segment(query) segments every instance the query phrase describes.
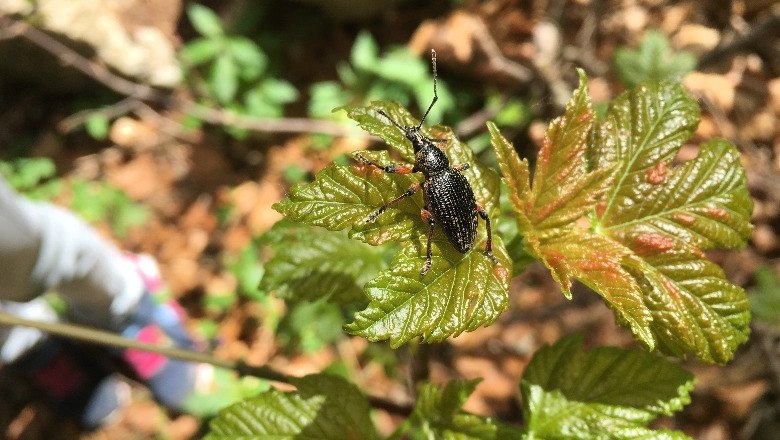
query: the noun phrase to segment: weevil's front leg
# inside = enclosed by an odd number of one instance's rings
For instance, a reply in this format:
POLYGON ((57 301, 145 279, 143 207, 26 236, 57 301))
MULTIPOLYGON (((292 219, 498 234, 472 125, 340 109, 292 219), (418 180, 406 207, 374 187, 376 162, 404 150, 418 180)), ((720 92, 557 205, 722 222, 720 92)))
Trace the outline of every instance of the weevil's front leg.
POLYGON ((492 238, 491 223, 488 215, 485 209, 481 205, 477 204, 477 211, 479 215, 486 223, 487 241, 485 249, 485 254, 490 257, 494 264, 497 264, 498 262, 496 258, 492 252, 492 238))
POLYGON ((428 223, 429 227, 427 238, 426 256, 426 260, 423 267, 421 271, 421 275, 425 275, 429 270, 431 266, 432 262, 432 250, 431 248, 435 222, 434 221, 432 215, 428 209, 424 208, 421 212, 421 216, 424 222, 428 223))
POLYGON ((371 223, 375 221, 379 215, 380 215, 389 207, 393 205, 406 198, 410 197, 414 194, 420 189, 421 185, 420 183, 414 183, 403 193, 399 196, 391 200, 382 206, 376 211, 369 216, 366 220, 367 223, 371 223))
POLYGON ((413 166, 409 164, 400 163, 398 164, 382 165, 376 162, 377 161, 370 160, 358 153, 353 156, 360 162, 365 164, 374 166, 388 173, 403 174, 409 174, 413 172, 413 166))

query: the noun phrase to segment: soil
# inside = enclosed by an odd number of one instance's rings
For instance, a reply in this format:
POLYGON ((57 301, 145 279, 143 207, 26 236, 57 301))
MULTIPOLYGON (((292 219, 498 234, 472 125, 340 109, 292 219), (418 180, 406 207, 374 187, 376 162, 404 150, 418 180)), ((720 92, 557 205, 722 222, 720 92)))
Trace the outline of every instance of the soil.
MULTIPOLYGON (((345 15, 343 5, 330 7, 328 2, 268 2, 265 32, 283 39, 283 77, 305 92, 312 82, 334 78, 338 61, 346 60, 358 29, 369 29, 381 45, 406 44, 419 53, 436 48, 441 74, 474 91, 487 84, 508 95, 534 100, 532 122, 512 135, 530 157, 540 145, 539 127, 557 115, 576 82, 575 66, 587 69, 595 101, 606 101, 624 90, 611 63, 616 47, 638 45, 646 29, 659 29, 668 36, 674 49, 694 52, 700 65, 682 81, 702 105, 702 120, 691 143, 683 148, 676 161, 693 158, 701 141, 720 136, 735 142, 741 153, 754 203, 752 240, 744 250, 711 253, 732 282, 752 290, 757 267, 765 266, 780 275, 780 9, 770 0, 708 2, 647 0, 623 1, 466 0, 424 2, 389 2, 384 7, 345 15), (306 35, 304 16, 317 16, 317 36, 306 35)), ((63 179, 79 178, 113 184, 152 213, 146 222, 118 238, 106 221, 96 226, 122 249, 154 255, 171 290, 190 312, 194 329, 201 320, 215 322, 219 343, 214 352, 220 357, 270 365, 293 376, 318 372, 340 359, 359 388, 402 401, 410 399, 408 378, 388 376, 383 366, 362 356, 369 344, 361 338, 346 336, 313 352, 289 351, 277 340, 272 326, 252 301, 238 300, 227 310, 210 310, 207 298, 236 290, 237 282, 224 263, 282 217, 270 207, 290 189, 285 172, 293 165, 311 176, 343 152, 366 147, 366 139, 337 138, 329 149, 317 149, 310 133, 255 132, 243 140, 234 140, 215 124, 184 132, 181 111, 151 101, 148 108, 114 119, 106 141, 93 140, 80 129, 64 131, 61 122, 75 113, 74 101, 85 98, 115 101, 123 99, 85 76, 78 80, 90 86, 60 90, 8 74, 0 78, 0 146, 0 153, 5 159, 23 155, 52 157, 63 179)), ((524 369, 536 349, 574 331, 584 333, 588 346, 636 346, 628 330, 615 325, 613 315, 595 293, 578 285, 572 302, 565 300, 545 269, 535 265, 512 281, 510 309, 492 326, 462 335, 430 349, 429 378, 438 383, 457 378, 484 378, 466 404, 466 410, 518 424, 522 422, 518 383, 524 369)), ((679 429, 698 439, 766 438, 780 416, 780 333, 758 326, 732 362, 720 367, 687 360, 684 366, 698 377, 692 400, 683 412, 655 423, 659 427, 679 429)), ((25 390, 16 390, 17 406, 0 402, 2 429, 7 438, 191 438, 202 434, 202 420, 165 411, 136 383, 131 404, 112 427, 84 433, 25 390)), ((167 22, 159 24, 177 45, 195 36, 184 15, 166 10, 167 22)), ((240 23, 247 1, 208 2, 229 23, 240 23)), ((401 418, 381 410, 375 419, 382 433, 391 433, 401 418)), ((305 117, 304 99, 287 107, 287 117, 305 117)), ((0 41, 0 51, 30 43, 19 37, 0 41)), ((50 61, 48 79, 72 70, 50 61)), ((157 10, 140 8, 131 17, 135 24, 157 10)), ((172 93, 184 96, 191 92, 183 85, 172 93)), ((273 307, 282 313, 284 302, 272 299, 273 307)), ((56 201, 68 204, 67 192, 56 201)))

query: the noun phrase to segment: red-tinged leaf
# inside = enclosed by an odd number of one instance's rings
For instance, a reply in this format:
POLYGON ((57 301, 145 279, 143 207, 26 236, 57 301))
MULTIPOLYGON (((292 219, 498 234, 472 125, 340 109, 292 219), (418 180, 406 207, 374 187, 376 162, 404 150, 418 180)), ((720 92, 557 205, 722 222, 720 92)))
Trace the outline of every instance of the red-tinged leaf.
POLYGON ((570 288, 572 279, 577 279, 601 295, 610 307, 623 322, 627 322, 635 335, 650 347, 654 346, 654 339, 650 329, 652 318, 650 309, 644 304, 642 292, 634 277, 624 267, 625 260, 632 256, 632 251, 607 237, 578 230, 573 230, 569 234, 542 241, 535 250, 544 264, 550 269, 555 279, 561 286, 565 297, 571 298, 570 288))
POLYGON ((578 279, 603 296, 621 324, 630 326, 635 335, 649 346, 682 357, 689 351, 706 362, 724 362, 731 358, 737 346, 747 339, 749 318, 748 303, 742 289, 728 282, 717 265, 707 260, 701 249, 742 246, 749 236, 751 204, 736 147, 721 139, 704 143, 697 158, 675 168, 670 161, 698 124, 699 111, 695 101, 676 84, 647 84, 621 95, 609 108, 604 122, 595 128, 595 136, 586 135, 590 128, 584 121, 591 119, 583 78, 563 117, 553 122, 539 157, 530 193, 527 184, 527 165, 517 157, 511 145, 491 126, 494 148, 507 184, 527 251, 547 265, 567 296, 572 279, 578 279), (581 222, 585 214, 594 221, 588 231, 581 222))
POLYGON ((588 149, 587 138, 593 124, 594 113, 587 87, 587 79, 583 71, 579 70, 581 84, 567 104, 565 114, 551 122, 538 155, 531 191, 531 199, 532 207, 527 214, 537 230, 548 230, 560 227, 566 227, 589 212, 603 193, 607 190, 610 176, 610 167, 606 166, 588 172, 585 156, 588 149))
POLYGON ((745 188, 745 175, 739 161, 739 155, 734 146, 724 140, 713 140, 702 145, 700 153, 696 158, 670 170, 661 162, 645 171, 645 181, 632 184, 621 192, 625 195, 619 209, 613 209, 602 217, 600 226, 604 232, 624 242, 626 236, 635 236, 641 234, 659 234, 673 241, 705 249, 720 247, 730 248, 743 246, 751 233, 749 218, 752 208, 752 202, 745 188))
POLYGON ((651 329, 658 341, 660 350, 683 358, 687 352, 694 352, 698 358, 708 362, 724 363, 731 359, 735 348, 746 341, 749 334, 750 305, 743 289, 729 282, 716 264, 705 259, 700 250, 690 247, 669 247, 668 238, 661 236, 649 237, 640 235, 631 238, 637 241, 636 249, 640 250, 641 260, 637 265, 640 272, 637 277, 645 283, 645 302, 653 317, 651 329))
POLYGON ((646 182, 648 171, 659 167, 661 163, 668 164, 680 148, 690 137, 698 125, 700 111, 696 101, 687 94, 678 83, 647 83, 639 86, 623 94, 611 103, 604 122, 599 124, 589 159, 595 168, 615 167, 615 181, 604 201, 602 216, 610 216, 613 209, 619 210, 643 201, 634 199, 632 190, 636 185, 646 182))
POLYGON ((531 221, 527 214, 531 207, 528 203, 531 201, 530 188, 530 179, 529 166, 526 159, 520 159, 511 143, 500 133, 498 128, 493 122, 488 122, 487 125, 491 135, 492 142, 503 177, 510 191, 509 196, 511 202, 514 208, 518 225, 521 231, 529 231, 532 227, 531 221))

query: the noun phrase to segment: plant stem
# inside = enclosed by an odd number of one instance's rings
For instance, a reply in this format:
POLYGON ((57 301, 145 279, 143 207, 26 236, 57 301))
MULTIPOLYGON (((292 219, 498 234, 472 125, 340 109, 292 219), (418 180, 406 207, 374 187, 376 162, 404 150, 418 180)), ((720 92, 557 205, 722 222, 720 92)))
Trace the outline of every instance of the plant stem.
MULTIPOLYGON (((98 345, 142 350, 161 354, 167 357, 198 363, 205 363, 235 371, 241 376, 251 376, 271 381, 289 384, 293 381, 292 377, 266 366, 254 366, 248 365, 242 361, 234 361, 219 359, 209 353, 201 353, 174 347, 169 347, 139 342, 110 332, 67 323, 55 322, 42 322, 21 318, 0 310, 0 325, 21 326, 35 328, 54 335, 98 345)), ((411 404, 400 403, 378 396, 367 395, 368 401, 373 407, 406 417, 412 412, 411 404)))

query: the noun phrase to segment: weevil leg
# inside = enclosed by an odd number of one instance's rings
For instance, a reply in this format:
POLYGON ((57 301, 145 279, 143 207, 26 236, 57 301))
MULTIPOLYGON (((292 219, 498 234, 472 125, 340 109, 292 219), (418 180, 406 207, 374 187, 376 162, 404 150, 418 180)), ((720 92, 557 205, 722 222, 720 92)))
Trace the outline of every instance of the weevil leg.
POLYGON ((406 191, 399 196, 391 200, 382 206, 376 211, 369 216, 366 220, 367 223, 371 223, 375 221, 379 215, 380 215, 389 207, 393 205, 406 198, 410 197, 417 192, 420 188, 422 184, 416 183, 410 186, 406 191))
POLYGON ((490 257, 494 264, 497 264, 498 262, 496 258, 492 252, 492 237, 491 224, 490 219, 486 211, 482 206, 478 204, 477 207, 477 211, 479 215, 486 223, 487 241, 485 249, 485 254, 490 257))
POLYGON ((470 168, 470 164, 468 163, 463 163, 461 164, 460 164, 453 166, 453 168, 460 172, 462 172, 470 168))
POLYGON ((432 251, 431 247, 435 223, 432 216, 430 212, 426 207, 421 212, 421 216, 424 222, 429 223, 429 229, 427 237, 426 260, 422 269, 420 273, 424 276, 429 270, 431 266, 432 262, 432 251))
POLYGON ((408 174, 413 172, 413 166, 409 164, 400 163, 398 164, 382 165, 376 162, 377 161, 370 160, 361 155, 362 154, 356 153, 355 157, 358 161, 365 164, 374 166, 388 173, 401 174, 408 174))

